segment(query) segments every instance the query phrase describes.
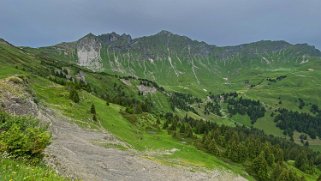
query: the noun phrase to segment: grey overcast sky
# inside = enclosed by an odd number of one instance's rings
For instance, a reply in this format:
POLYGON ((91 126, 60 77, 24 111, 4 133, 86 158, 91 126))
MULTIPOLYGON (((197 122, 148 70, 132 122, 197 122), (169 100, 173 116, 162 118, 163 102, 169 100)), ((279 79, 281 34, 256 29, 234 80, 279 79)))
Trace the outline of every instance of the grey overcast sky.
POLYGON ((88 33, 100 34, 109 32, 126 33, 136 37, 154 34, 162 30, 167 30, 179 34, 188 36, 194 39, 221 46, 239 44, 262 40, 285 40, 291 43, 308 43, 321 49, 321 0, 0 0, 0 37, 16 45, 37 47, 55 44, 64 41, 71 41, 76 40, 88 33))

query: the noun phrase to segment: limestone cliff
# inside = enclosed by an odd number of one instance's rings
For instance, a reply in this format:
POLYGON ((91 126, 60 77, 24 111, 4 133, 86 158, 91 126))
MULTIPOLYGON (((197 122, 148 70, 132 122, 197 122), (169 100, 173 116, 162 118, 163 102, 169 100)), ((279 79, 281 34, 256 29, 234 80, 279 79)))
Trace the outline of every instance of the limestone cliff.
POLYGON ((101 43, 99 42, 93 34, 88 34, 77 42, 77 54, 78 58, 77 63, 78 65, 86 67, 94 71, 101 71, 103 66, 102 59, 100 55, 100 51, 102 47, 101 43))

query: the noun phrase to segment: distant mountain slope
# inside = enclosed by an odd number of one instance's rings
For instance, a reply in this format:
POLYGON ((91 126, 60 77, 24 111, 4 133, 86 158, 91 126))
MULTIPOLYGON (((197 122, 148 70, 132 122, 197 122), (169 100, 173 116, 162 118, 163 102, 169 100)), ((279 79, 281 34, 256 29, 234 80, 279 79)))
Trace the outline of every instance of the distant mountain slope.
POLYGON ((181 58, 200 57, 212 58, 213 61, 227 58, 238 55, 242 57, 254 57, 258 55, 266 54, 284 51, 298 55, 315 56, 321 56, 321 52, 314 47, 306 44, 301 44, 293 45, 284 41, 274 41, 264 40, 252 43, 233 46, 220 47, 191 39, 185 36, 181 36, 164 30, 154 35, 141 37, 141 38, 132 39, 130 35, 113 33, 104 34, 97 36, 90 33, 77 41, 72 43, 64 43, 53 46, 61 50, 75 49, 79 50, 85 45, 90 45, 90 40, 94 41, 94 44, 103 46, 108 49, 111 53, 115 52, 120 53, 130 53, 138 55, 137 60, 151 60, 149 59, 160 60, 167 59, 171 54, 181 58))
POLYGON ((74 63, 88 68, 94 71, 101 71, 123 75, 128 75, 136 77, 146 78, 157 82, 164 86, 175 90, 179 90, 188 88, 191 93, 194 91, 201 92, 204 90, 215 91, 215 87, 222 87, 223 90, 228 90, 232 84, 236 85, 242 78, 239 74, 246 74, 250 75, 259 68, 268 71, 277 68, 294 68, 307 63, 312 60, 320 60, 321 52, 314 47, 306 44, 301 44, 293 45, 284 41, 258 41, 258 42, 233 46, 220 47, 191 39, 185 36, 177 35, 167 31, 162 31, 156 34, 133 39, 130 35, 113 33, 104 34, 97 36, 90 33, 77 41, 68 43, 61 43, 53 46, 36 49, 25 49, 35 54, 74 63), (247 71, 242 73, 243 69, 247 71))

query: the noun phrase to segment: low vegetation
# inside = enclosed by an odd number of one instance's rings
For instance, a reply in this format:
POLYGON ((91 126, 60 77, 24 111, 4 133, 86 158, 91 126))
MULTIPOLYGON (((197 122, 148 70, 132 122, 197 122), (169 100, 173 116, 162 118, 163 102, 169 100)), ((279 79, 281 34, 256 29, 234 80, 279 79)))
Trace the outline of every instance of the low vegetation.
POLYGON ((50 169, 45 166, 42 162, 42 159, 44 155, 43 152, 46 147, 50 142, 51 135, 46 129, 46 127, 42 126, 39 121, 28 117, 12 116, 0 110, 0 180, 25 180, 29 181, 36 180, 40 179, 45 181, 50 180, 66 180, 59 176, 50 169))

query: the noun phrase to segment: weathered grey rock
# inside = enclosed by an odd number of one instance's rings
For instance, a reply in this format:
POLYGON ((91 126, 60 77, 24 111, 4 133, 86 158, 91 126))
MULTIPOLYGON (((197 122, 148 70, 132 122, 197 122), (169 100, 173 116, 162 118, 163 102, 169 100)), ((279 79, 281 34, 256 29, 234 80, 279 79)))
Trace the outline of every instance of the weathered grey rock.
POLYGON ((83 66, 94 71, 101 71, 103 66, 102 59, 100 55, 100 51, 102 47, 101 43, 98 40, 93 34, 88 34, 77 42, 77 55, 78 59, 77 61, 78 65, 83 66))
POLYGON ((8 112, 15 115, 30 115, 35 116, 37 113, 38 108, 37 104, 34 103, 34 100, 31 94, 27 92, 27 87, 26 87, 24 82, 21 78, 13 76, 3 80, 0 80, 0 104, 2 108, 3 109, 8 112))
POLYGON ((152 86, 138 85, 137 87, 139 91, 143 93, 143 95, 152 94, 156 93, 157 91, 157 89, 156 88, 152 86))

